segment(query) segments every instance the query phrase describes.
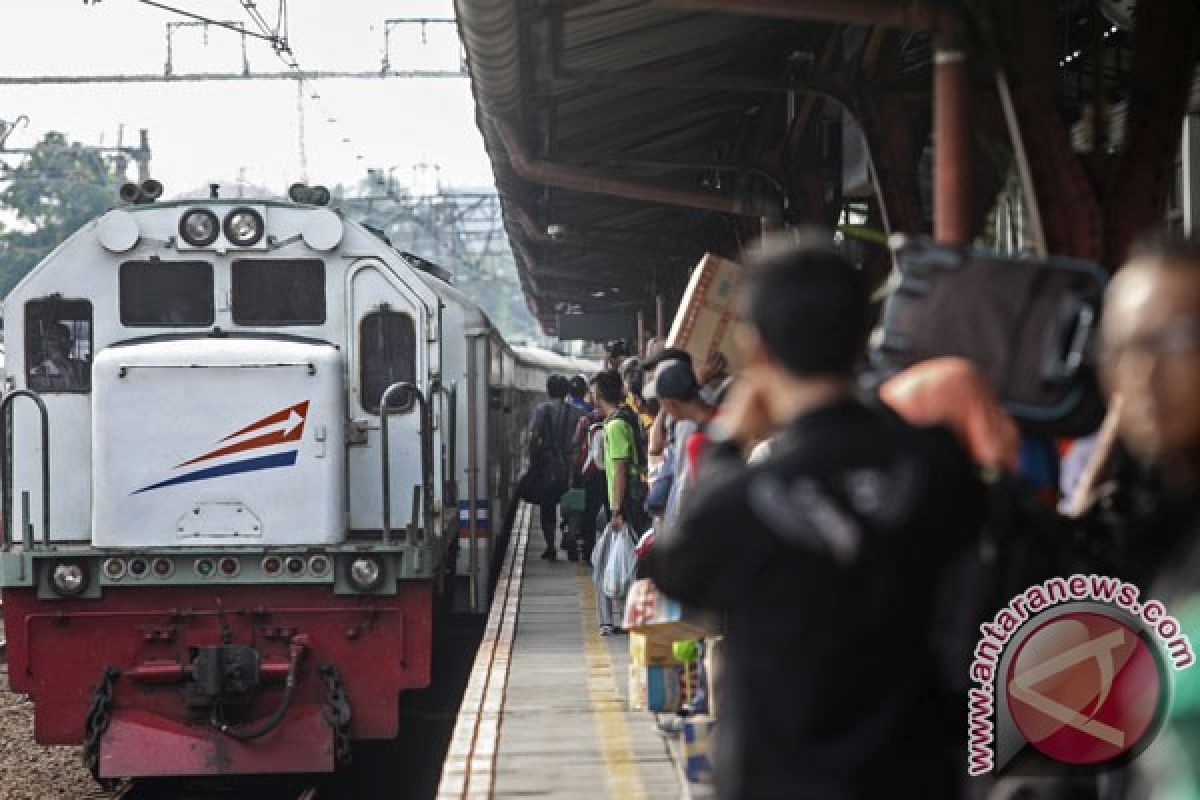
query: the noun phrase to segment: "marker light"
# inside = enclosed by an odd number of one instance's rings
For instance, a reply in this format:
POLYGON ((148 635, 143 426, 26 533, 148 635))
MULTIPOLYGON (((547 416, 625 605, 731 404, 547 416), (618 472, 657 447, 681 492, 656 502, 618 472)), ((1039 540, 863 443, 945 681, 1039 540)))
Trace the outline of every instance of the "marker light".
POLYGON ((62 596, 73 597, 82 594, 88 587, 88 573, 85 565, 77 562, 59 562, 54 567, 51 573, 51 585, 55 592, 62 596))
POLYGON ((360 557, 354 559, 350 564, 348 573, 351 584, 360 591, 372 591, 376 589, 382 584, 384 575, 383 566, 377 557, 360 557))
POLYGON ((237 559, 230 557, 225 557, 220 560, 219 567, 222 574, 227 577, 232 577, 238 574, 240 570, 240 564, 237 559))
POLYGON ((212 559, 208 558, 202 558, 196 560, 194 567, 196 574, 202 577, 209 577, 215 572, 215 565, 212 559))
POLYGON ((323 576, 329 571, 329 561, 327 557, 322 555, 315 555, 310 558, 308 564, 308 568, 311 574, 315 576, 323 576))
POLYGON ((282 569, 283 565, 281 559, 276 556, 267 556, 262 559, 261 566, 264 573, 271 576, 278 575, 282 569))
POLYGON ((220 228, 217 216, 212 212, 206 209, 193 209, 186 212, 180 220, 179 233, 186 243, 194 247, 205 247, 212 244, 217 238, 220 228))
POLYGON ((154 574, 160 578, 167 578, 174 572, 174 564, 170 559, 164 558, 158 558, 153 561, 152 567, 154 574))
POLYGON ((147 569, 147 562, 141 558, 134 558, 129 563, 128 570, 131 575, 139 578, 145 576, 147 569))
POLYGON ((248 247, 255 245, 260 241, 263 235, 265 226, 261 215, 255 210, 243 207, 232 210, 226 217, 224 223, 224 230, 226 238, 235 246, 248 247))
POLYGON ((287 571, 290 575, 297 576, 303 574, 305 569, 305 563, 302 558, 295 556, 287 557, 286 564, 287 571))
POLYGON ((119 558, 111 558, 104 561, 103 570, 106 577, 112 580, 118 580, 124 576, 126 571, 126 566, 124 560, 119 558))

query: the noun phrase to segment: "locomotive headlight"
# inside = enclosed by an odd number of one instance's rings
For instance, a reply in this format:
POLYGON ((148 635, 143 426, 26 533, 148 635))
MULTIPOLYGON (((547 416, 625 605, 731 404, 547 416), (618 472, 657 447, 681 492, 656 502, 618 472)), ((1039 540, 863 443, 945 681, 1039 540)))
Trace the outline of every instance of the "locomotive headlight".
POLYGON ((86 565, 76 562, 60 562, 55 564, 50 574, 50 582, 55 592, 64 597, 72 597, 80 595, 88 588, 89 577, 86 565))
POLYGON ((383 565, 377 557, 359 557, 350 562, 348 573, 350 583, 357 589, 361 591, 374 591, 382 584, 384 576, 383 565))
POLYGON ((226 238, 234 245, 242 247, 248 247, 257 244, 263 236, 264 230, 264 221, 257 211, 249 208, 235 208, 226 217, 224 223, 224 230, 226 238))
POLYGON ((212 212, 206 209, 193 209, 186 212, 180 220, 179 229, 180 236, 190 245, 194 247, 205 247, 212 244, 216 239, 220 230, 220 226, 217 216, 212 212))

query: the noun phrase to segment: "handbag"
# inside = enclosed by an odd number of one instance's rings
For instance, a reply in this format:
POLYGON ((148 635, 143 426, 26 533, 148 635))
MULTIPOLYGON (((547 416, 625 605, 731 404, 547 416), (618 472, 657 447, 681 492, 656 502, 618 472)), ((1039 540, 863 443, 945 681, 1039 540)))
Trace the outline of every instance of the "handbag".
POLYGON ((586 491, 582 488, 571 488, 562 497, 560 501, 560 508, 564 514, 576 514, 583 513, 586 507, 586 491))
POLYGON ((601 583, 602 592, 611 599, 624 598, 634 580, 637 559, 632 538, 626 528, 617 529, 610 526, 604 534, 609 540, 601 583))

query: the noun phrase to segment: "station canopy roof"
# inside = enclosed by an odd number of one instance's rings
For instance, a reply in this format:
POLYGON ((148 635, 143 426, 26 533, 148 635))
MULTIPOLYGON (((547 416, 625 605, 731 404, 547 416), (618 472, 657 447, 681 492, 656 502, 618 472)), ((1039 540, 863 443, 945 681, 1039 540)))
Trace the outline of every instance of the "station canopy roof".
MULTIPOLYGON (((553 334, 558 314, 577 311, 654 310, 654 296, 664 295, 670 313, 693 266, 707 250, 731 257, 764 226, 786 221, 835 225, 852 208, 865 231, 929 229, 933 19, 943 2, 879 0, 455 0, 482 135, 491 160, 525 297, 544 328, 553 334)), ((980 0, 967 6, 996 8, 996 28, 1033 28, 1040 14, 1047 14, 1041 48, 1052 75, 1074 67, 1065 56, 1096 42, 1102 63, 1111 63, 1099 89, 1086 75, 1066 86, 1068 114, 1119 81, 1130 68, 1123 22, 1100 16, 1095 0, 980 0), (1098 40, 1091 34, 1111 27, 1119 35, 1098 40), (1002 19, 1019 8, 1024 20, 1002 19)), ((988 208, 1004 184, 1012 159, 985 140, 1007 134, 998 102, 979 114, 977 150, 994 156, 976 175, 977 207, 988 208)), ((977 51, 1037 49, 1038 44, 1021 29, 1007 39, 977 45, 977 51)), ((991 71, 977 70, 975 81, 994 94, 991 71)), ((1194 66, 1194 50, 1187 64, 1161 65, 1164 71, 1194 66)), ((1177 5, 1177 0, 1141 0, 1144 5, 1177 5)))

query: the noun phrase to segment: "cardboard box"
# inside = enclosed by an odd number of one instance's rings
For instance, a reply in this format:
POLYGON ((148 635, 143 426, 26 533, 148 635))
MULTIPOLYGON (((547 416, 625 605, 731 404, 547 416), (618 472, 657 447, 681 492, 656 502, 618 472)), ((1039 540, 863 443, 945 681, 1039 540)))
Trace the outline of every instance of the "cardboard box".
POLYGON ((640 666, 675 666, 677 663, 674 658, 672 650, 673 640, 637 632, 630 632, 629 637, 629 648, 631 663, 640 666))
POLYGON ((701 715, 694 715, 684 719, 682 733, 683 766, 686 779, 690 782, 708 785, 713 783, 713 766, 715 759, 714 739, 715 729, 715 721, 711 716, 701 715))
POLYGON ((665 343, 667 347, 679 347, 688 351, 699 368, 711 353, 721 352, 728 358, 731 373, 739 368, 737 349, 733 347, 732 334, 736 311, 735 306, 744 269, 736 262, 706 253, 694 269, 665 343))
POLYGON ((683 701, 683 675, 681 666, 642 666, 630 664, 629 697, 630 709, 634 711, 673 712, 679 709, 683 701))

